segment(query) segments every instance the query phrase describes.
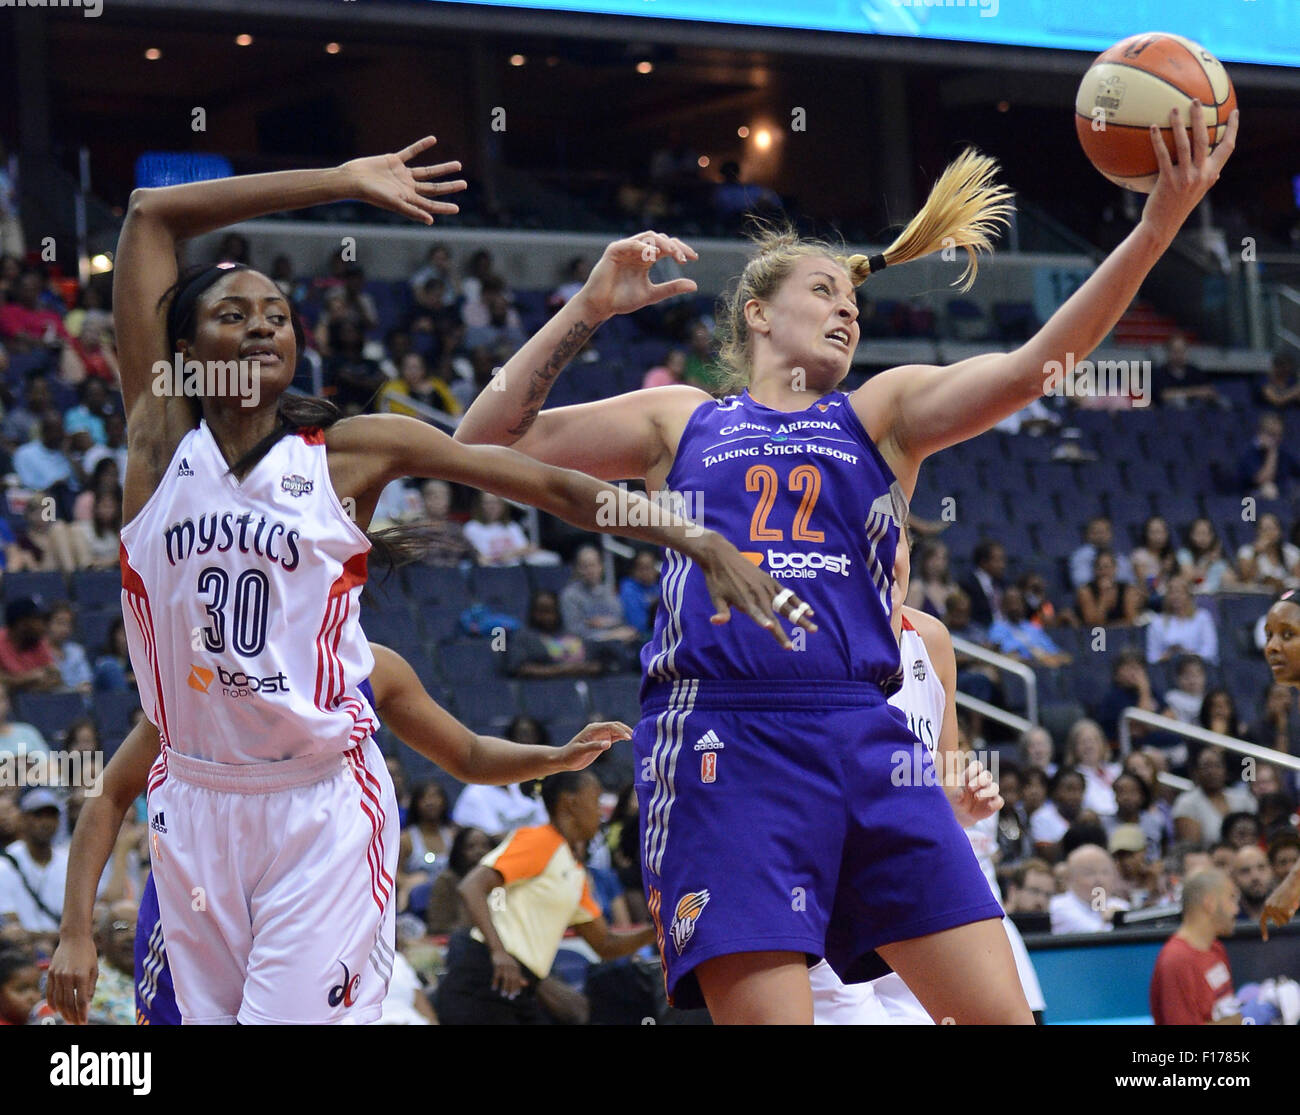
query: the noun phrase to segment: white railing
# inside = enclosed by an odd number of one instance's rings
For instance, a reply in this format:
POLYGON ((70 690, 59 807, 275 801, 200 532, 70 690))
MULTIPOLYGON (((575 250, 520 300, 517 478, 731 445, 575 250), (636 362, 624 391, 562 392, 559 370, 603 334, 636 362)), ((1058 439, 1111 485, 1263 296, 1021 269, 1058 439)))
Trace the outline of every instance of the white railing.
POLYGON ((1294 771, 1300 771, 1300 758, 1244 741, 1194 725, 1189 725, 1178 720, 1146 711, 1136 707, 1128 707, 1121 713, 1119 731, 1120 757, 1126 756, 1131 748, 1131 732, 1129 726, 1131 721, 1182 736, 1200 743, 1222 747, 1227 750, 1294 771))
POLYGON ((952 642, 956 652, 994 666, 1000 670, 1018 677, 1024 681, 1027 693, 1026 702, 1027 726, 1035 726, 1039 724, 1037 682, 1036 676, 1031 668, 1018 660, 990 650, 960 637, 952 636, 952 642))
POLYGON ((1007 726, 1020 733, 1024 733, 1035 725, 1029 720, 960 691, 955 692, 955 702, 960 707, 977 713, 988 719, 994 720, 1007 726))

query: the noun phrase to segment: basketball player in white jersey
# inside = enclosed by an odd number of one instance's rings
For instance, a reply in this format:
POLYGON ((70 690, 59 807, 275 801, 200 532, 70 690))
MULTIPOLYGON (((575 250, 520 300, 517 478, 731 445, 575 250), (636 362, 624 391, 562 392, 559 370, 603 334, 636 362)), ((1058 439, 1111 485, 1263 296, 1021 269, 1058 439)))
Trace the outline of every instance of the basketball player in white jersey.
MULTIPOLYGON (((502 784, 545 777, 560 771, 584 769, 616 740, 630 738, 631 728, 619 722, 592 723, 561 747, 528 745, 473 733, 432 699, 407 661, 391 649, 371 643, 375 667, 368 681, 373 707, 400 741, 466 783, 502 784)), ((103 772, 102 794, 88 798, 73 836, 59 944, 50 965, 47 1000, 71 1024, 85 1024, 97 977, 96 949, 91 928, 97 882, 109 858, 128 809, 146 789, 148 775, 160 752, 159 730, 146 719, 141 719, 123 742, 103 772)))
POLYGON ((358 688, 375 664, 357 617, 371 541, 364 532, 383 487, 407 475, 450 479, 539 506, 576 525, 679 548, 707 570, 718 624, 734 604, 789 647, 774 612, 808 626, 810 611, 718 536, 648 504, 625 516, 608 512, 628 505, 627 493, 576 472, 552 468, 503 449, 463 446, 421 421, 397 415, 343 415, 324 400, 288 395, 302 340, 301 325, 274 282, 241 264, 218 264, 177 277, 176 248, 183 239, 268 213, 354 197, 426 222, 457 207, 435 198, 464 188, 464 181, 436 181, 461 168, 457 162, 412 169, 405 165, 436 142, 430 136, 396 154, 352 161, 335 168, 243 176, 133 192, 118 245, 113 303, 128 435, 121 560, 129 649, 145 713, 160 731, 161 749, 148 783, 151 853, 163 922, 178 974, 177 995, 186 1022, 325 1023, 373 1021, 380 1014, 393 946, 398 811, 389 775, 373 739, 375 712, 358 688))
MULTIPOLYGON (((904 529, 897 549, 894 571, 892 626, 899 643, 904 685, 888 701, 906 715, 909 728, 930 754, 959 822, 963 827, 994 894, 1000 900, 992 857, 996 849, 997 814, 1003 803, 993 778, 978 760, 972 760, 960 771, 955 696, 956 668, 951 636, 938 618, 902 604, 910 583, 909 533, 904 529)), ((824 959, 810 970, 816 1024, 896 1025, 901 1024, 929 1025, 935 1022, 896 972, 863 984, 843 985, 824 959)), ((1035 1014, 1045 1009, 1041 991, 1019 931, 1008 918, 1003 919, 1029 1007, 1035 1014)), ((898 757, 900 772, 920 774, 920 754, 898 757)))

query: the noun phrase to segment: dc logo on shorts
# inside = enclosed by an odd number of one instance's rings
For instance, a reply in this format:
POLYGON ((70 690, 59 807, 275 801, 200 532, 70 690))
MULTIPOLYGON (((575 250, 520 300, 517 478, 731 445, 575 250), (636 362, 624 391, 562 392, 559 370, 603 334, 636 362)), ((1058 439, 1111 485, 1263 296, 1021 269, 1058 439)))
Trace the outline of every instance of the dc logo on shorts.
POLYGON ((331 988, 328 994, 328 1003, 330 1007, 337 1007, 341 1004, 344 1008, 349 1008, 354 1005, 362 974, 351 975, 346 964, 339 960, 340 965, 344 971, 344 976, 342 981, 331 988))
POLYGON ((697 919, 711 898, 708 889, 697 892, 688 892, 678 902, 670 929, 670 934, 679 956, 694 933, 697 919))

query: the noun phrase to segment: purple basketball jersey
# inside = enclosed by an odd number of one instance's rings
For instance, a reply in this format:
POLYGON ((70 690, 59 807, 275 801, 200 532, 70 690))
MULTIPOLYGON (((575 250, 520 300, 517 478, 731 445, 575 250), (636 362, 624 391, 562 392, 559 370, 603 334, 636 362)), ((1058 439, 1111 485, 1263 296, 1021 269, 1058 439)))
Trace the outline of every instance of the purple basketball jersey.
POLYGON ((801 649, 786 651, 742 615, 719 627, 709 623, 714 610, 703 574, 687 559, 669 550, 653 636, 641 653, 647 691, 681 677, 738 681, 867 681, 891 693, 901 680, 899 649, 889 626, 893 557, 908 502, 887 464, 867 434, 843 391, 832 392, 800 412, 780 412, 759 404, 747 392, 701 405, 687 421, 666 486, 681 499, 679 507, 701 524, 720 533, 780 583, 788 586, 814 609, 818 633, 798 632, 792 641, 801 649))

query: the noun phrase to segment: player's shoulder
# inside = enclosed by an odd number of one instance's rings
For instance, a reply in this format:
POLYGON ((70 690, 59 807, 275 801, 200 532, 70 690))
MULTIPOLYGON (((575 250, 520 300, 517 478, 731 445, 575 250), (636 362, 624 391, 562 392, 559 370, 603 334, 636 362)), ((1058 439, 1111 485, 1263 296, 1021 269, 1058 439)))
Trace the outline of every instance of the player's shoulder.
POLYGON ((683 423, 704 404, 722 402, 699 387, 687 384, 671 384, 630 392, 626 397, 633 405, 646 407, 654 420, 675 419, 683 423))
POLYGON ((950 650, 952 646, 951 636, 945 625, 931 614, 904 604, 902 611, 904 616, 922 639, 932 656, 936 648, 946 648, 950 650))

